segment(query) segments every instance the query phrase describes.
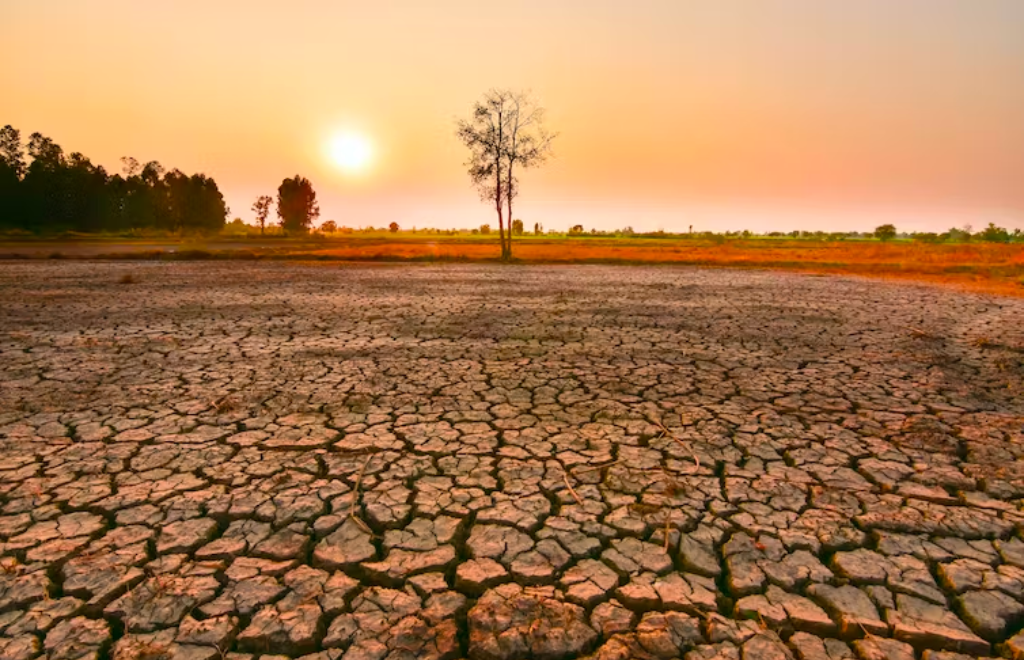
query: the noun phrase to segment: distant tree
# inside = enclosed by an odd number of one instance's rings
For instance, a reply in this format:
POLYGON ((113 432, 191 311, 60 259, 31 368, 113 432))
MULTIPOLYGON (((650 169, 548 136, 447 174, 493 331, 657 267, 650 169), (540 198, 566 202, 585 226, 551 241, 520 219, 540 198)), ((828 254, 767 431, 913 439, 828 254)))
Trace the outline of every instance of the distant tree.
POLYGON ((25 172, 24 154, 19 131, 10 125, 6 125, 0 131, 0 228, 15 228, 23 221, 22 210, 21 179, 25 172))
POLYGON ((62 148, 50 139, 37 132, 31 135, 28 142, 28 154, 32 160, 26 170, 21 186, 24 204, 23 211, 25 215, 21 222, 23 228, 36 232, 41 232, 51 229, 70 229, 73 203, 68 191, 67 162, 62 148))
POLYGON ((169 198, 171 229, 175 231, 186 231, 204 233, 216 232, 223 228, 229 211, 215 182, 202 174, 187 175, 175 169, 168 173, 164 178, 169 198))
POLYGON ((62 197, 67 206, 63 208, 62 226, 79 232, 90 233, 102 231, 105 227, 109 212, 108 176, 103 166, 96 166, 83 154, 75 152, 68 157, 60 179, 62 186, 62 197))
POLYGON ((994 223, 990 222, 987 227, 978 234, 978 236, 983 242, 1004 243, 1009 243, 1011 238, 1009 233, 1006 229, 996 226, 994 223))
POLYGON ((235 217, 232 221, 225 224, 223 230, 226 233, 233 235, 244 235, 248 233, 249 226, 240 218, 235 217))
POLYGON ((541 224, 539 223, 535 223, 534 228, 534 234, 539 236, 543 233, 543 229, 541 224))
POLYGON ((580 235, 584 233, 584 227, 578 224, 570 227, 569 232, 570 235, 580 235))
POLYGON ((524 233, 524 225, 522 220, 517 219, 512 221, 512 234, 516 236, 522 236, 524 233))
POLYGON ((25 173, 25 165, 24 152, 19 131, 10 125, 6 125, 0 131, 0 165, 11 170, 16 177, 21 178, 25 173))
POLYGON ((956 227, 950 229, 939 237, 944 241, 947 241, 955 243, 963 243, 970 242, 971 238, 970 232, 956 227))
POLYGON ((264 236, 266 220, 269 215, 270 209, 273 199, 268 195, 262 195, 257 197, 251 208, 255 214, 257 222, 260 228, 260 234, 264 236))
POLYGON ((287 232, 300 233, 306 233, 314 221, 318 218, 320 213, 315 192, 309 180, 296 174, 294 178, 284 179, 278 190, 277 205, 282 228, 287 232))
MULTIPOLYGON (((544 124, 544 110, 527 93, 506 91, 509 104, 507 142, 504 152, 506 182, 504 188, 508 217, 511 221, 513 214, 513 203, 519 192, 519 183, 515 176, 515 168, 529 169, 543 163, 550 155, 555 134, 549 133, 544 124)), ((511 235, 506 244, 506 259, 512 259, 511 235)), ((520 221, 520 231, 514 235, 522 235, 522 226, 520 221)))
POLYGON ((482 200, 493 203, 498 217, 499 234, 502 260, 511 259, 511 233, 506 239, 505 226, 505 207, 507 204, 510 223, 512 218, 512 203, 518 192, 518 187, 514 172, 516 166, 527 168, 540 163, 548 155, 553 137, 543 129, 543 110, 538 107, 524 94, 505 90, 491 90, 475 105, 471 119, 458 122, 456 134, 470 152, 470 157, 466 164, 470 177, 482 200))
POLYGON ((484 224, 479 227, 479 234, 484 235, 489 235, 491 231, 491 228, 489 224, 484 224))
POLYGON ((328 220, 320 225, 320 231, 324 233, 335 233, 337 230, 337 223, 333 220, 328 220))
POLYGON ((878 227, 874 230, 874 236, 881 241, 888 241, 893 239, 897 236, 897 231, 895 226, 891 224, 885 224, 878 227))
POLYGON ((398 224, 398 223, 393 221, 389 225, 389 231, 392 233, 396 233, 398 232, 400 228, 398 224))
POLYGON ((138 161, 138 160, 133 157, 128 156, 126 157, 121 157, 122 169, 125 178, 127 179, 138 175, 141 171, 141 166, 138 161))

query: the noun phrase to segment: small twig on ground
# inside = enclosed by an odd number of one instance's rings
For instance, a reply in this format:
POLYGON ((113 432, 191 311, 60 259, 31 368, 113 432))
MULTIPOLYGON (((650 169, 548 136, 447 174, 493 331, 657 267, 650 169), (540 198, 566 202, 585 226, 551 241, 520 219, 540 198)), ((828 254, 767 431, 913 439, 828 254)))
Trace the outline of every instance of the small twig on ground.
POLYGON ((666 509, 665 514, 664 543, 664 549, 666 553, 669 551, 670 539, 670 533, 671 511, 666 509))
POLYGON ((209 404, 214 407, 215 412, 220 413, 224 412, 233 408, 234 406, 233 402, 229 401, 229 397, 234 393, 230 392, 215 400, 209 404))
POLYGON ((926 331, 921 329, 909 326, 897 326, 909 332, 916 338, 929 339, 934 338, 934 336, 926 331))
POLYGON ((350 506, 349 517, 351 518, 367 531, 372 532, 366 522, 356 515, 356 511, 360 497, 360 491, 362 479, 369 464, 373 457, 373 454, 369 454, 363 464, 358 473, 356 481, 353 490, 353 498, 350 506))
POLYGON ((575 489, 574 489, 569 480, 569 472, 563 472, 563 480, 568 490, 577 503, 582 506, 584 503, 583 501, 575 489))
POLYGON ((695 468, 691 474, 696 474, 700 469, 700 462, 698 457, 684 440, 680 439, 667 429, 660 421, 654 420, 648 420, 661 429, 663 434, 661 437, 669 437, 678 443, 689 451, 695 464, 695 468))

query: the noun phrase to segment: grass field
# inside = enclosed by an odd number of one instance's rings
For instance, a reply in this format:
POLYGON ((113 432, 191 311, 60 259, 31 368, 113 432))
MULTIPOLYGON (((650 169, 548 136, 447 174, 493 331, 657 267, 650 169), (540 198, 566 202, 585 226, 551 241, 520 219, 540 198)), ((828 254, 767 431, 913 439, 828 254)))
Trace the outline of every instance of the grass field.
MULTIPOLYGON (((763 239, 734 240, 566 237, 532 236, 514 240, 514 259, 524 263, 613 263, 773 269, 914 280, 985 292, 1024 297, 1024 244, 931 244, 908 241, 881 242, 868 240, 824 241, 801 239, 763 239)), ((75 240, 0 240, 0 258, 206 259, 285 259, 359 261, 497 261, 499 254, 497 236, 428 236, 403 233, 396 234, 351 235, 335 238, 213 238, 205 240, 83 238, 75 240)))

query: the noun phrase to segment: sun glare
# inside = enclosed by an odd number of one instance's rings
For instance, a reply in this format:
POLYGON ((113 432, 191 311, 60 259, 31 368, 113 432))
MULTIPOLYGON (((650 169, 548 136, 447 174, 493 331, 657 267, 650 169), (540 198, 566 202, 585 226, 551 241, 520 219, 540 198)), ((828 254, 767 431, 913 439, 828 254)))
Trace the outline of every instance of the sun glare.
POLYGON ((346 173, 353 174, 361 173, 367 170, 371 163, 373 155, 372 144, 366 136, 352 133, 336 135, 330 142, 330 156, 336 166, 346 173))

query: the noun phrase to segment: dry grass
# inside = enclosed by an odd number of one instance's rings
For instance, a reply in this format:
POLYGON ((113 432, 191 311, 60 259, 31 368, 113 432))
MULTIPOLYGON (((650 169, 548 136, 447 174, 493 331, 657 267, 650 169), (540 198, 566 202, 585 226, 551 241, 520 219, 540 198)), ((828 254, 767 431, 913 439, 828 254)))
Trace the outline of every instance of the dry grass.
MULTIPOLYGON (((587 239, 529 239, 515 243, 514 254, 518 261, 529 263, 641 263, 772 269, 858 275, 880 278, 915 280, 985 292, 1024 297, 1024 245, 974 244, 935 245, 904 242, 833 242, 769 240, 732 241, 719 244, 698 241, 587 239)), ((499 252, 497 244, 427 242, 362 245, 354 243, 312 250, 288 252, 288 256, 361 260, 405 259, 410 260, 497 260, 499 252)))
MULTIPOLYGON (((514 256, 519 263, 592 264, 652 264, 765 269, 851 275, 924 282, 989 293, 1024 297, 1024 244, 930 244, 905 241, 827 241, 780 239, 717 240, 673 238, 576 238, 533 236, 514 239, 514 256)), ((499 251, 497 236, 358 236, 313 240, 306 238, 212 244, 206 249, 169 250, 162 246, 105 241, 94 244, 59 245, 64 259, 91 258, 126 260, 258 259, 445 262, 450 261, 498 261, 499 251)), ((39 258, 45 255, 41 248, 52 250, 55 244, 50 242, 8 253, 0 247, 0 258, 39 258)), ((120 280, 126 284, 135 281, 129 273, 120 280)))

